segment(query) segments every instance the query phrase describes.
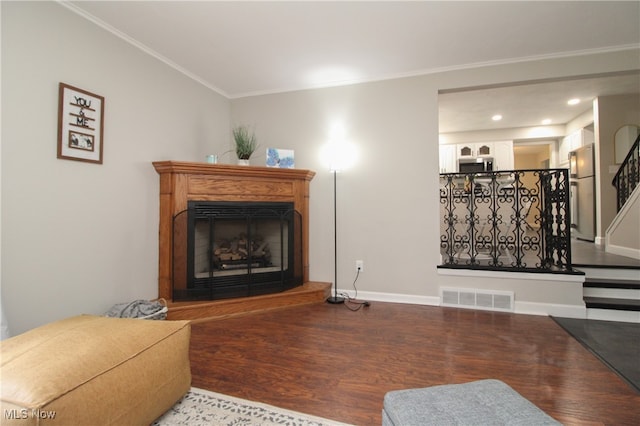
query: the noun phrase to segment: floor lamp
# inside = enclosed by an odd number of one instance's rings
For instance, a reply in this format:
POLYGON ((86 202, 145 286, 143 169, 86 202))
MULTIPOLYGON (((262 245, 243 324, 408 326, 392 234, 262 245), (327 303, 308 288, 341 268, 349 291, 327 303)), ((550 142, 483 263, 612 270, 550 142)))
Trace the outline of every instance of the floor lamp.
POLYGON ((337 222, 337 178, 336 180, 337 171, 335 167, 332 167, 333 179, 334 186, 333 190, 334 196, 334 287, 333 296, 327 298, 327 302, 333 304, 339 304, 344 303, 345 299, 342 297, 338 296, 337 285, 337 222))

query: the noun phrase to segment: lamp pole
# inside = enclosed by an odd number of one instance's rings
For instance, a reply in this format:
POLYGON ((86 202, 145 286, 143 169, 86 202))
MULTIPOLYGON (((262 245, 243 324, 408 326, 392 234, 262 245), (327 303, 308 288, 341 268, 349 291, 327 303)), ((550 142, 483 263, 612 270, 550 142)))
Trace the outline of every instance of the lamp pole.
POLYGON ((334 295, 328 298, 326 302, 333 304, 339 304, 344 303, 345 299, 338 296, 337 287, 337 182, 336 175, 338 171, 334 168, 333 172, 334 188, 334 253, 334 295))

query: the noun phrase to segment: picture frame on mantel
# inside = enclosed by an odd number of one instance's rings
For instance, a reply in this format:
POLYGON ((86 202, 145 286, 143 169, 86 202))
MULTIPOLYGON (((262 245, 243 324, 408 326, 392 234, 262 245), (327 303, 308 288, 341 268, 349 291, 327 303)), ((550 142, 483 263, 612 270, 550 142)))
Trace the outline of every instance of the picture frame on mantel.
POLYGON ((103 164, 103 149, 104 143, 103 139, 104 117, 104 97, 95 94, 69 85, 61 82, 59 86, 58 136, 57 158, 103 164))
POLYGON ((295 167, 294 154, 294 150, 285 149, 267 148, 266 153, 266 166, 274 168, 291 168, 291 169, 295 167))

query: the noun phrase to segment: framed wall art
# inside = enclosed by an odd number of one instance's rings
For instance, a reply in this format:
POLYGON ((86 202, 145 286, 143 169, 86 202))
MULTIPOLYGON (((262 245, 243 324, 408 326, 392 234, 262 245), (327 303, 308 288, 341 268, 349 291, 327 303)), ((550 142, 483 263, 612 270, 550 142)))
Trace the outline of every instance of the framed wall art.
POLYGON ((57 158, 81 161, 103 164, 103 151, 104 97, 89 92, 60 82, 59 87, 58 136, 57 158))

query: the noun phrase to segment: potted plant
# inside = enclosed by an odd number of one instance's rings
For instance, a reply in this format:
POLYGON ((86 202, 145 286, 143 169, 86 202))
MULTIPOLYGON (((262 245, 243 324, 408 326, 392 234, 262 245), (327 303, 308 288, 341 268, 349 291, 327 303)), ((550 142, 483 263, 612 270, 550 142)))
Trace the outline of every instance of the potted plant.
POLYGON ((241 125, 233 128, 233 135, 236 146, 235 150, 238 158, 238 164, 244 165, 248 165, 251 156, 258 146, 254 132, 246 125, 241 125))

